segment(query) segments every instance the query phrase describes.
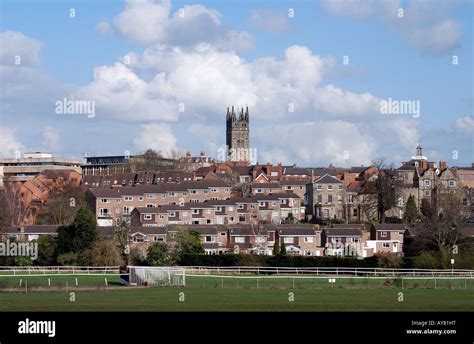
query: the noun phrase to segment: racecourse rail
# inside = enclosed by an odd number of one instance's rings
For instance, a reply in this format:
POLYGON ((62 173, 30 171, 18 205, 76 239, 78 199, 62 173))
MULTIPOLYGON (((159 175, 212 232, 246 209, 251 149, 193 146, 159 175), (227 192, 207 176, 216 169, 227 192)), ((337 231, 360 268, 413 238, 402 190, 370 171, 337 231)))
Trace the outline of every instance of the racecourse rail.
MULTIPOLYGON (((403 269, 381 268, 362 268, 340 267, 302 267, 298 268, 290 267, 257 267, 247 266, 225 267, 197 266, 169 266, 170 269, 176 268, 185 269, 185 275, 202 275, 239 276, 273 276, 277 275, 288 276, 323 276, 358 277, 403 277, 446 278, 474 278, 474 270, 458 269, 403 269)), ((120 270, 119 266, 98 267, 94 266, 25 266, 21 267, 15 266, 0 266, 0 277, 16 276, 20 277, 24 276, 67 275, 120 275, 120 270)))

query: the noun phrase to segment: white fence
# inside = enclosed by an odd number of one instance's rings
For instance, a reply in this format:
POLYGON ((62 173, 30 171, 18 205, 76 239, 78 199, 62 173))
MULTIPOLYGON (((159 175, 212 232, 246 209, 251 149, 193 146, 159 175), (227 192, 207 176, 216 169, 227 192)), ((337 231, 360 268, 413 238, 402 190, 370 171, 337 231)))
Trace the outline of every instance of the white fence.
POLYGON ((0 266, 0 277, 17 276, 21 277, 26 276, 58 275, 99 275, 114 274, 116 275, 120 273, 119 266, 98 267, 94 266, 0 266))
POLYGON ((284 267, 252 267, 248 266, 232 267, 186 266, 186 275, 300 275, 333 276, 388 277, 455 277, 474 278, 474 270, 452 269, 441 270, 423 269, 401 269, 379 268, 362 268, 340 267, 306 267, 302 268, 284 267))

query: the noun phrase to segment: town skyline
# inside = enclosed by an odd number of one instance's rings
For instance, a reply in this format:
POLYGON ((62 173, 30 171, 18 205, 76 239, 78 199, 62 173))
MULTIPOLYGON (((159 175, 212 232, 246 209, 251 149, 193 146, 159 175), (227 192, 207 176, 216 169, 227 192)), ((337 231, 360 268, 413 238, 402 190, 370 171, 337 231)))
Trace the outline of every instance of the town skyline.
POLYGON ((12 1, 3 2, 0 28, 2 45, 1 75, 8 92, 1 92, 0 157, 13 157, 15 152, 46 151, 58 156, 75 157, 142 152, 151 147, 169 157, 173 150, 204 152, 215 159, 225 143, 225 109, 229 106, 248 107, 251 114, 250 148, 257 148, 257 161, 303 166, 357 166, 370 164, 373 159, 385 157, 388 163, 400 164, 420 143, 431 161, 446 160, 449 166, 470 165, 473 155, 474 120, 472 116, 472 33, 469 29, 472 5, 462 1, 441 2, 439 6, 423 1, 387 1, 368 6, 358 2, 338 7, 337 2, 321 1, 313 4, 282 2, 276 6, 207 2, 192 6, 182 1, 149 1, 136 2, 106 2, 92 6, 86 2, 75 7, 41 2, 29 4, 31 11, 42 15, 26 17, 22 6, 12 1), (87 113, 67 112, 67 101, 85 101, 90 107, 87 113), (61 38, 60 25, 70 30, 68 38, 61 38))

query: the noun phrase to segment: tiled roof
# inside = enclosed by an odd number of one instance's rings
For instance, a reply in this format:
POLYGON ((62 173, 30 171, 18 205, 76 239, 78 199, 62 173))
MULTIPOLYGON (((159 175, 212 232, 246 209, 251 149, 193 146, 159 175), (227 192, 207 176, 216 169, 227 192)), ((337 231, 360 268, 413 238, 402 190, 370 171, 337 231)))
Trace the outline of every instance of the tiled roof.
POLYGON ((314 183, 321 184, 339 184, 343 183, 342 181, 329 174, 326 174, 321 177, 317 179, 314 183))
POLYGON ((360 228, 356 227, 352 227, 354 228, 324 228, 324 231, 328 237, 341 236, 341 237, 346 236, 362 236, 362 232, 360 228))

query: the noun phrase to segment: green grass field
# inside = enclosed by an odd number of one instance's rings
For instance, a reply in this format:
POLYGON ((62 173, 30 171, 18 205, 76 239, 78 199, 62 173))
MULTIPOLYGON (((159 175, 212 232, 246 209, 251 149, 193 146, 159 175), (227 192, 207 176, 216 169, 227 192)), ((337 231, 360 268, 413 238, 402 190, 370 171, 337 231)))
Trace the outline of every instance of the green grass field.
POLYGON ((0 288, 8 288, 15 291, 0 291, 0 311, 474 311, 474 280, 468 279, 437 280, 434 290, 434 280, 428 279, 404 280, 402 289, 401 279, 336 278, 336 283, 330 284, 326 278, 294 279, 290 277, 276 278, 238 278, 199 276, 186 276, 186 287, 155 287, 145 288, 119 287, 118 275, 102 275, 70 276, 57 275, 53 276, 0 277, 0 288), (98 290, 75 290, 75 302, 70 301, 71 288, 75 287, 76 277, 79 287, 92 287, 98 290), (48 277, 51 284, 50 291, 31 291, 35 288, 48 288, 48 277), (180 292, 184 292, 184 301, 179 300, 180 292), (403 301, 399 301, 399 292, 403 292, 403 301), (294 293, 294 301, 290 301, 290 293, 294 293), (105 277, 109 288, 105 289, 105 277), (25 292, 25 281, 29 291, 25 292), (20 278, 22 285, 20 289, 20 278))
POLYGON ((474 311, 474 298, 471 290, 429 290, 413 289, 403 290, 403 302, 398 301, 400 290, 396 289, 309 289, 294 290, 274 289, 191 288, 167 287, 143 288, 102 291, 75 291, 75 302, 70 302, 70 294, 66 292, 34 292, 30 293, 6 292, 0 293, 0 311, 474 311), (179 300, 181 291, 184 293, 184 303, 179 300), (294 293, 294 302, 289 301, 290 293, 294 293))

